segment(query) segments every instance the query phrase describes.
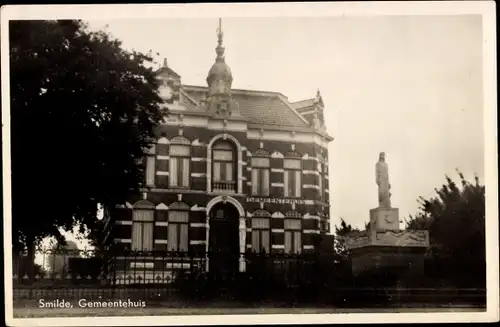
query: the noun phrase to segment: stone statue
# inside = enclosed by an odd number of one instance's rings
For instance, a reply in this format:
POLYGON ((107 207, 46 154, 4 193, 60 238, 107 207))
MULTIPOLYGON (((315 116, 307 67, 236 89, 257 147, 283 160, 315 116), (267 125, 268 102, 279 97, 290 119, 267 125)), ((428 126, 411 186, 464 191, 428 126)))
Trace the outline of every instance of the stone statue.
POLYGON ((315 128, 316 130, 320 129, 321 125, 321 122, 320 121, 317 113, 316 112, 313 116, 313 124, 312 122, 313 128, 315 128))
POLYGON ((376 164, 376 182, 378 186, 378 195, 379 207, 387 208, 391 208, 390 196, 391 196, 390 190, 391 186, 389 181, 388 166, 385 160, 385 153, 381 152, 379 156, 379 160, 376 164))

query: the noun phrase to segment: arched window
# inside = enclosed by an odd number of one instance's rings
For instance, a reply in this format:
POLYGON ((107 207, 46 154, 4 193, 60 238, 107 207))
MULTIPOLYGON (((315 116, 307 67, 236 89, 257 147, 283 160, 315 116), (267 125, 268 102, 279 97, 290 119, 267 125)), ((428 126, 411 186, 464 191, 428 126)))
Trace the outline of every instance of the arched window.
POLYGON ((189 231, 189 207, 186 203, 177 202, 170 205, 168 215, 168 224, 167 247, 167 251, 178 251, 187 252, 188 250, 189 239, 188 235, 189 231))
POLYGON ((270 243, 270 223, 271 215, 266 211, 260 209, 255 211, 252 215, 251 223, 252 229, 252 250, 256 252, 261 252, 270 253, 271 248, 270 243))
POLYGON ((169 150, 169 188, 189 188, 190 176, 190 165, 191 147, 191 143, 188 139, 179 136, 172 139, 169 150))
POLYGON ((212 189, 218 191, 228 191, 232 192, 236 191, 236 178, 237 174, 235 149, 232 143, 228 141, 220 140, 213 145, 212 152, 213 150, 212 159, 213 164, 212 179, 212 189))
POLYGON ((252 195, 269 196, 270 186, 270 154, 265 150, 259 148, 254 154, 251 160, 252 176, 251 182, 252 188, 252 195))
POLYGON ((286 213, 284 222, 285 236, 284 244, 285 248, 285 253, 292 253, 297 254, 301 252, 302 248, 302 217, 300 213, 293 211, 286 213))
POLYGON ((139 251, 153 251, 153 241, 154 219, 154 214, 155 206, 150 202, 145 200, 141 200, 133 206, 133 214, 132 237, 132 250, 139 251))
POLYGON ((302 163, 301 158, 299 154, 294 152, 290 152, 285 154, 284 163, 284 197, 292 197, 296 198, 301 197, 302 181, 301 182, 302 171, 302 163))

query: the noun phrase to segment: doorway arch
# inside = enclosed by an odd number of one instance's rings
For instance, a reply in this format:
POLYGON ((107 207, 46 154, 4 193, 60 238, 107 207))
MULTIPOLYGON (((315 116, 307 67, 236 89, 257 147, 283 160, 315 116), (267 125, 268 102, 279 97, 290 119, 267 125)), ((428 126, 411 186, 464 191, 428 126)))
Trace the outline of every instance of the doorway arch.
POLYGON ((210 272, 217 274, 235 274, 239 269, 240 247, 240 219, 238 210, 231 202, 219 202, 212 206, 209 212, 208 254, 210 265, 210 272))
POLYGON ((238 271, 242 272, 245 271, 245 264, 243 256, 246 246, 246 230, 245 211, 241 203, 233 197, 222 195, 212 199, 207 203, 206 210, 207 225, 206 232, 206 249, 209 261, 207 265, 207 271, 231 272, 238 271), (228 258, 228 262, 223 261, 228 258))

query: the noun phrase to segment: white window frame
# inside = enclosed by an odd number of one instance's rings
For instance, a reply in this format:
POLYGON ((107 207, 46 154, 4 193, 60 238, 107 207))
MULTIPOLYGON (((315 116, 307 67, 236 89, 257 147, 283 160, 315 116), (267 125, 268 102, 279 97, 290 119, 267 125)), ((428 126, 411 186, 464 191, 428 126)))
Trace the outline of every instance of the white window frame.
POLYGON ((271 230, 270 226, 271 222, 271 216, 256 216, 251 219, 252 229, 252 250, 259 253, 264 249, 265 253, 270 253, 271 249, 271 230), (265 238, 267 239, 267 243, 261 241, 265 238), (258 242, 258 244, 255 244, 256 239, 258 242))
POLYGON ((269 196, 271 183, 270 182, 270 157, 252 157, 251 162, 252 173, 251 178, 251 184, 252 188, 251 193, 255 196, 269 196), (267 173, 267 179, 265 178, 267 173))
POLYGON ((284 197, 297 198, 302 197, 302 160, 299 158, 284 158, 284 197), (291 186, 290 178, 293 174, 294 177, 295 185, 294 184, 291 192, 290 190, 291 186))
POLYGON ((186 144, 171 144, 169 150, 169 183, 168 181, 169 188, 190 188, 191 152, 191 146, 186 144), (185 151, 183 154, 183 150, 185 151))
POLYGON ((154 241, 154 210, 150 209, 134 209, 133 213, 131 245, 133 251, 153 251, 154 241))
POLYGON ((181 210, 173 210, 168 212, 167 251, 172 252, 187 252, 189 249, 189 211, 181 210), (175 234, 175 241, 171 238, 172 234, 175 234), (176 216, 174 215, 183 213, 182 215, 176 216), (181 234, 184 229, 185 234, 181 234))
POLYGON ((212 148, 212 163, 211 167, 212 171, 212 190, 222 190, 214 187, 214 184, 220 183, 223 185, 232 185, 232 191, 237 192, 237 171, 238 167, 237 162, 237 151, 231 142, 227 141, 217 141, 212 148), (220 154, 226 153, 230 153, 230 159, 227 159, 222 156, 218 156, 218 152, 220 154), (225 174, 226 175, 222 176, 222 166, 225 165, 225 174), (229 166, 231 170, 230 175, 227 172, 229 166), (217 168, 219 169, 219 173, 217 175, 217 168))
POLYGON ((285 253, 292 254, 297 254, 301 253, 303 248, 302 231, 302 220, 299 218, 289 217, 285 217, 284 224, 285 236, 284 243, 285 253), (290 242, 286 241, 290 238, 290 242))
POLYGON ((154 143, 148 150, 147 153, 145 160, 146 160, 145 167, 145 172, 146 186, 150 187, 154 187, 155 185, 155 174, 156 170, 155 167, 156 161, 155 163, 156 147, 154 143))

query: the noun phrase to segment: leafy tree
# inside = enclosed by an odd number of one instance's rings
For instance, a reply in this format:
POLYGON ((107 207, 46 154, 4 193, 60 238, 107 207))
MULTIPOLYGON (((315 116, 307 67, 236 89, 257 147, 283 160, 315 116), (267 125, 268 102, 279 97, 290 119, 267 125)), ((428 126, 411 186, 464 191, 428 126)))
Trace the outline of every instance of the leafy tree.
POLYGON ((420 212, 406 221, 406 229, 428 229, 430 234, 432 261, 435 273, 439 275, 450 283, 458 286, 485 287, 485 268, 486 264, 485 253, 485 188, 476 176, 473 183, 466 180, 461 172, 458 172, 461 186, 457 185, 450 177, 446 175, 446 183, 436 190, 436 195, 427 199, 419 197, 420 212))
POLYGON ((335 235, 340 236, 345 236, 355 231, 359 231, 359 229, 355 228, 353 228, 351 224, 347 224, 343 218, 341 218, 341 221, 340 226, 335 226, 335 235))
POLYGON ((59 227, 69 230, 75 225, 92 230, 97 222, 96 216, 98 204, 108 207, 124 202, 129 195, 139 190, 144 176, 144 168, 140 161, 153 140, 155 128, 162 118, 161 100, 157 91, 158 83, 151 67, 152 59, 150 55, 122 49, 120 41, 101 31, 90 31, 84 22, 72 20, 53 21, 10 21, 10 78, 13 241, 18 248, 27 250, 32 262, 35 247, 44 237, 53 236, 64 243, 59 227))
POLYGON ((344 256, 348 256, 348 251, 346 245, 346 236, 347 236, 351 233, 356 232, 360 232, 358 228, 353 228, 351 224, 347 224, 343 218, 341 218, 340 226, 335 225, 335 241, 334 245, 335 251, 338 255, 344 256))

